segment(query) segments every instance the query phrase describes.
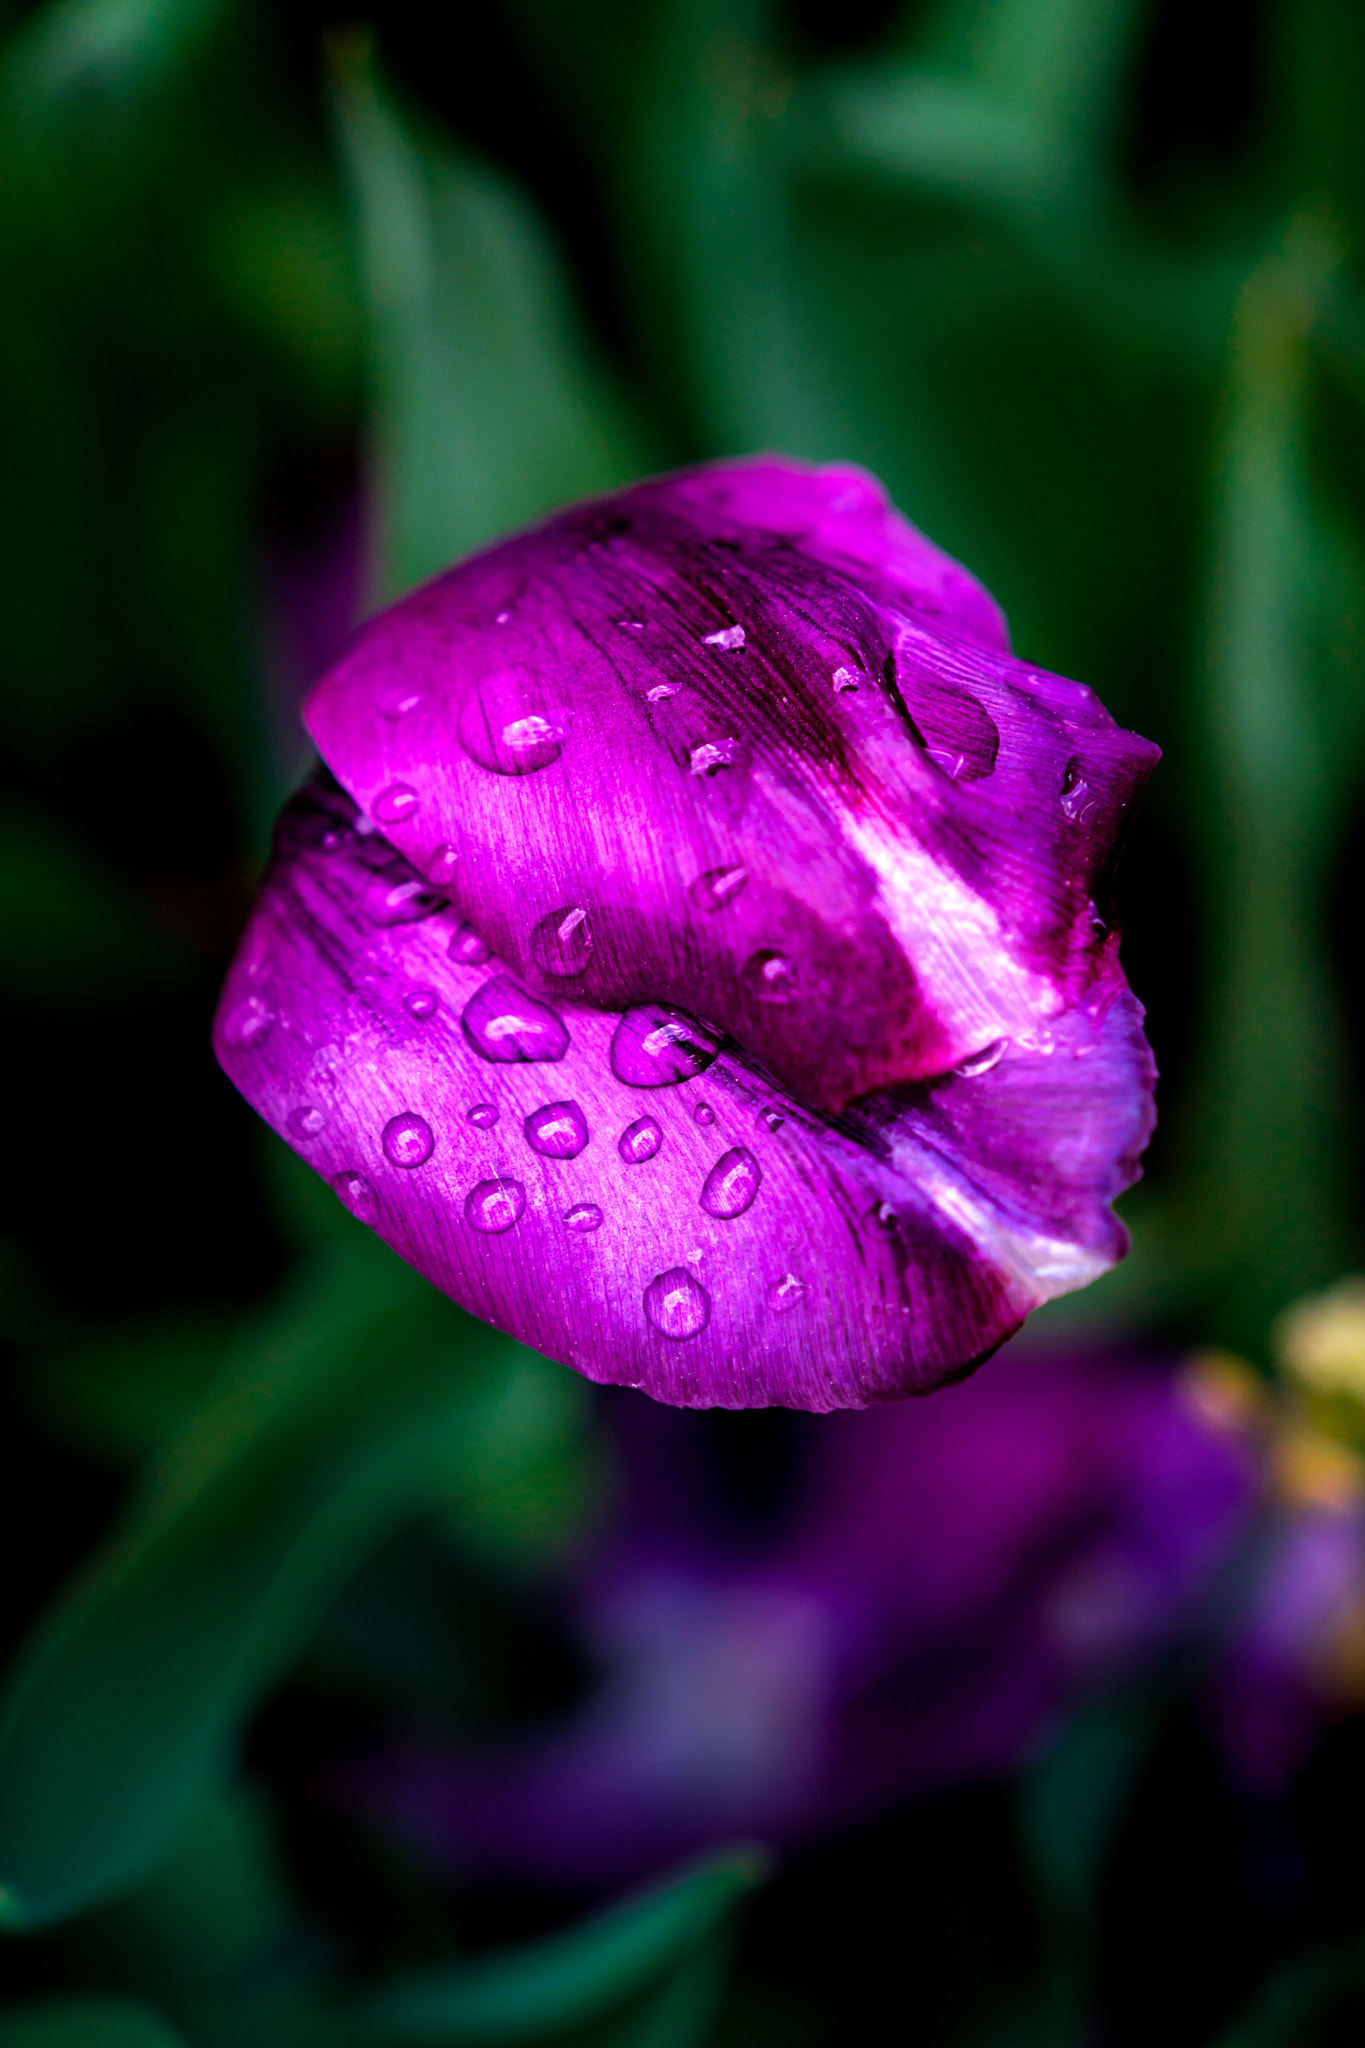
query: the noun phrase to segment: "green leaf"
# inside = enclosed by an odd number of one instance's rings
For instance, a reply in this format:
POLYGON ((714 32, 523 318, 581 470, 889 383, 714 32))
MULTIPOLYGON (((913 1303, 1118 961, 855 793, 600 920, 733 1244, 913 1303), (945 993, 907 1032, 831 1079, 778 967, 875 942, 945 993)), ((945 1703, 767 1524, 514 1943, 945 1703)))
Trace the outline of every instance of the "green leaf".
POLYGON ((169 1444, 114 1540, 40 1627, 8 1679, 0 1721, 0 1898, 6 1924, 19 1929, 58 1920, 127 1889, 165 1857, 220 1770, 239 1724, 269 1680, 300 1650, 325 1606, 365 1554, 393 1526, 443 1489, 452 1435, 457 1439, 467 1407, 520 1351, 416 1279, 374 1239, 311 1267, 169 1444))
POLYGON ((568 501, 615 487, 639 472, 640 458, 622 411, 577 327, 547 234, 526 200, 502 175, 414 132, 374 78, 364 38, 355 35, 335 40, 335 108, 353 194, 364 281, 374 394, 373 430, 380 497, 380 595, 392 596, 478 546, 568 501))
POLYGON ((741 1898, 766 1876, 770 1863, 762 1850, 742 1847, 720 1854, 561 1933, 458 1968, 437 1971, 393 1985, 366 2004, 359 2022, 365 2048, 424 2042, 496 2043, 527 2040, 588 2024, 648 1990, 655 1981, 690 1958, 697 1958, 696 1974, 672 1983, 653 2011, 638 2015, 638 2033, 623 2033, 620 2047, 673 2048, 697 2038, 693 2028, 713 1991, 715 1961, 704 1966, 699 1955, 741 1898))
POLYGON ((0 2048, 175 2048, 180 2039, 152 2010, 135 2002, 112 1998, 76 1997, 48 2000, 0 2011, 0 2048))

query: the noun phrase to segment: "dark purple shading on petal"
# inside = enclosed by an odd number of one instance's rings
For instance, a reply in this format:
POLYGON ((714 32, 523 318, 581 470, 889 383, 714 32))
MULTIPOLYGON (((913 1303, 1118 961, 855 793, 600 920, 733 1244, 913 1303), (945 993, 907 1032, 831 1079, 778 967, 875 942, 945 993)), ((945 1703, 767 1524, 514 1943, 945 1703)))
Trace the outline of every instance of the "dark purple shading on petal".
POLYGON ((817 470, 771 457, 655 478, 596 506, 578 507, 451 570, 370 624, 309 700, 307 722, 324 758, 362 808, 416 799, 391 825, 393 840, 423 874, 458 875, 460 910, 517 976, 570 976, 576 999, 620 1012, 653 1001, 711 1021, 810 1107, 833 1113, 871 1092, 944 1072, 992 1040, 1033 1036, 1105 980, 1103 924, 1114 853, 1156 749, 1116 727, 1089 690, 1016 661, 988 593, 892 510, 875 479, 844 466, 817 470), (591 905, 590 940, 554 937, 571 911, 591 905), (743 963, 775 959, 791 969, 757 981, 743 963), (387 716, 396 690, 411 710, 387 716))
POLYGON ((285 810, 273 865, 222 998, 217 1054, 247 1099, 326 1177, 355 1176, 373 1190, 375 1228, 414 1266, 469 1309, 596 1380, 626 1382, 677 1405, 853 1407, 930 1389, 991 1352, 1039 1302, 1086 1283, 1119 1257, 1126 1239, 1108 1204, 1134 1177, 1151 1121, 1152 1069, 1135 1005, 1107 951, 1097 992, 1026 1042, 1012 1040, 987 1067, 879 1092, 832 1119, 798 1103, 717 1034, 674 1007, 642 1001, 623 1015, 532 996, 495 961, 470 967, 451 954, 452 910, 409 923, 376 926, 366 909, 376 873, 391 885, 395 855, 357 827, 354 804, 322 783, 285 810), (603 1137, 572 1151, 531 1141, 545 1117, 603 1137), (627 1154, 615 1141, 644 1122, 652 1127, 648 1152, 627 1154), (435 994, 436 1008, 415 1018, 405 1000, 414 986, 435 994), (600 1210, 601 1230, 565 1229, 567 1213, 600 1210), (393 1134, 440 1134, 415 1172, 420 1144, 393 1134), (295 1112, 320 1110, 323 1123, 301 1134, 295 1112))

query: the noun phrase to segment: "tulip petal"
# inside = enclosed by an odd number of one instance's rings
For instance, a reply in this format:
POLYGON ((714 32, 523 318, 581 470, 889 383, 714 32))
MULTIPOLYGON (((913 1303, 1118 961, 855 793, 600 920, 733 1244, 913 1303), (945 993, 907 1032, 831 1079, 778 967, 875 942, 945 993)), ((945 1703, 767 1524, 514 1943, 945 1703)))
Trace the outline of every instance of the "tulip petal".
POLYGON ((1025 1040, 1085 999, 1106 974, 1105 888, 1123 823, 1157 750, 1117 728, 1090 691, 1014 659, 999 612, 981 585, 892 511, 875 479, 847 467, 816 470, 771 458, 666 476, 569 512, 451 570, 373 622, 310 698, 306 721, 329 768, 423 876, 440 885, 528 992, 621 1012, 647 1001, 676 1006, 724 1030, 801 1102, 831 1113, 876 1090, 939 1075, 1000 1039, 1025 1040))
POLYGON ((415 876, 342 792, 319 783, 285 810, 272 869, 225 990, 215 1031, 219 1060, 250 1102, 403 1258, 473 1312, 596 1380, 626 1383, 679 1406, 855 1407, 933 1388, 991 1352, 1039 1302, 1088 1282, 1121 1255, 1126 1239, 1108 1204, 1134 1177, 1151 1122, 1152 1063, 1109 941, 1086 1002, 942 1075, 869 1095, 836 1118, 801 1105, 738 1045, 645 990, 626 1014, 525 990, 508 961, 467 957, 459 909, 416 890, 426 914, 393 921, 386 908, 415 876))

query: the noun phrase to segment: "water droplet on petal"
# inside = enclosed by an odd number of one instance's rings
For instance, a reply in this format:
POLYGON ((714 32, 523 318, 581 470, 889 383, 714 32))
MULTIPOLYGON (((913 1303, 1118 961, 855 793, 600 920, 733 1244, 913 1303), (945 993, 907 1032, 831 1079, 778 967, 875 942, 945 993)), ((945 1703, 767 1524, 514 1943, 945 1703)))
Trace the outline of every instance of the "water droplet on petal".
POLYGON ((340 1172, 332 1178, 331 1186, 342 1202, 354 1215, 367 1222, 372 1221, 378 1212, 378 1204, 374 1189, 366 1177, 356 1171, 340 1172))
POLYGON ((508 625, 513 617, 513 610, 504 608, 494 615, 494 625, 501 627, 508 625))
POLYGON ((381 698, 379 707, 382 716, 390 720, 402 720, 419 706, 422 700, 420 692, 410 687, 400 687, 389 691, 381 698))
POLYGON ((746 1212, 754 1201, 761 1185, 762 1175, 757 1161, 746 1148, 736 1147, 725 1153, 708 1174, 701 1195, 701 1205, 708 1214, 721 1220, 733 1220, 746 1212))
POLYGON ((488 1129, 497 1123, 500 1112, 496 1104, 481 1102, 470 1107, 466 1114, 466 1120, 480 1129, 488 1129))
POLYGON ((719 741, 705 742, 691 749, 689 755, 689 772, 696 777, 710 777, 733 765, 739 742, 733 739, 725 739, 719 741))
POLYGON ((447 842, 442 842, 433 849, 426 863, 426 873, 433 884, 448 886, 453 881, 458 865, 458 856, 456 848, 447 842))
POLYGON ((790 1272, 771 1284, 766 1291, 767 1307, 778 1313, 784 1313, 796 1307, 804 1299, 806 1292, 805 1284, 790 1272))
POLYGON ((715 1113, 711 1106, 704 1102, 698 1102, 695 1107, 693 1113, 695 1121, 700 1125, 709 1126, 715 1123, 715 1113))
POLYGON ((486 675, 466 700, 459 715, 458 730, 462 747, 477 764, 493 773, 519 777, 533 773, 558 761, 567 737, 568 715, 564 710, 546 707, 538 681, 528 669, 512 668, 486 675))
POLYGON ((275 1019, 272 1010, 258 997, 249 997, 235 1006, 224 1021, 223 1036, 230 1046, 246 1048, 260 1045, 272 1029, 275 1019))
POLYGON ((782 1127, 786 1120, 783 1114, 769 1106, 762 1108, 759 1112, 759 1120, 769 1132, 774 1133, 782 1127))
POLYGON ((689 894, 691 902, 704 913, 713 914, 723 909, 742 892, 747 881, 747 869, 742 865, 737 864, 707 871, 697 877, 690 887, 689 894))
POLYGON ((418 793, 408 785, 401 783, 394 783, 381 792, 374 802, 373 815, 379 822, 387 824, 398 824, 410 817, 419 806, 418 793))
POLYGON ((623 618, 616 622, 621 629, 634 633, 643 632, 646 628, 646 621, 630 618, 623 618))
POLYGON ((793 1001, 799 992, 797 970, 785 955, 770 949, 763 949, 754 953, 745 963, 742 972, 743 981, 760 1002, 769 1005, 785 1005, 793 1001))
POLYGON ((651 1282, 644 1293, 644 1309, 650 1323, 667 1339, 678 1342, 692 1338, 704 1330, 710 1320, 711 1302, 708 1293, 684 1268, 679 1267, 657 1275, 651 1282))
POLYGON ((670 1006, 646 1004, 625 1011, 617 1026, 610 1047, 610 1064, 617 1079, 632 1087, 656 1087, 676 1084, 702 1073, 714 1063, 719 1051, 722 1036, 685 1013, 670 1006))
POLYGON ((569 978, 580 974, 586 969, 594 947, 594 937, 586 912, 582 907, 569 906, 552 912, 534 927, 531 937, 531 951, 536 964, 545 972, 561 978, 569 978))
POLYGON ((326 1112, 314 1105, 302 1105, 290 1111, 287 1120, 287 1128, 291 1136, 300 1140, 312 1139, 321 1132, 327 1121, 326 1112))
POLYGON ((603 1222, 603 1212, 596 1204, 585 1202, 571 1206, 564 1214, 563 1221, 569 1229, 579 1233, 587 1233, 597 1230, 603 1222))
POLYGON ((705 636, 702 644, 724 651, 736 651, 744 648, 746 641, 745 627, 736 624, 705 636))
POLYGON ((395 1116, 383 1127, 382 1142, 384 1153, 392 1164, 405 1170, 412 1170, 424 1164, 430 1157, 434 1148, 434 1137, 428 1122, 417 1113, 409 1111, 395 1116))
POLYGON ((670 700, 678 694, 678 686, 669 682, 661 682, 651 687, 647 693, 648 702, 659 703, 670 700))
POLYGON ((1072 822, 1085 823, 1098 808, 1098 799, 1084 778, 1084 764, 1080 756, 1072 756, 1067 762, 1063 778, 1060 801, 1062 811, 1072 822))
POLYGON ((898 1219, 896 1211, 890 1203, 883 1201, 877 1205, 875 1212, 875 1219, 879 1227, 887 1232, 894 1231, 898 1226, 898 1219))
POLYGON ((525 1188, 519 1181, 509 1178, 495 1178, 477 1182, 466 1197, 465 1210, 467 1219, 474 1228, 485 1234, 499 1234, 513 1228, 525 1211, 525 1188))
POLYGON ((589 1140, 589 1131, 583 1111, 575 1101, 567 1100, 546 1104, 531 1112, 524 1120, 524 1133, 531 1147, 546 1158, 572 1159, 582 1152, 589 1140))
POLYGON ((419 987, 408 990, 402 998, 402 1005, 406 1013, 416 1021, 425 1021, 435 1014, 438 1007, 438 998, 435 991, 427 987, 419 987))
POLYGON ((635 1121, 622 1133, 617 1145, 620 1156, 626 1164, 644 1163, 656 1155, 663 1143, 663 1133, 658 1123, 651 1117, 644 1116, 635 1121))
POLYGON ((840 667, 834 670, 831 680, 836 693, 844 694, 856 692, 862 679, 857 672, 847 667, 840 667))
POLYGON ((465 966, 475 966, 483 964, 490 956, 490 948, 470 923, 462 922, 451 937, 448 948, 449 957, 465 966))
POLYGON ((973 1078, 989 1071, 1001 1061, 1009 1041, 1003 1037, 993 1041, 961 1061, 954 1070, 957 1075, 966 1078, 973 1078))
POLYGON ((468 1044, 483 1059, 497 1063, 559 1061, 569 1047, 569 1033, 556 1012, 518 987, 509 977, 498 975, 483 985, 466 1005, 460 1023, 468 1044))
POLYGON ((444 907, 447 899, 422 877, 411 875, 397 882, 381 876, 372 881, 365 894, 364 909, 371 922, 385 928, 422 921, 444 907))

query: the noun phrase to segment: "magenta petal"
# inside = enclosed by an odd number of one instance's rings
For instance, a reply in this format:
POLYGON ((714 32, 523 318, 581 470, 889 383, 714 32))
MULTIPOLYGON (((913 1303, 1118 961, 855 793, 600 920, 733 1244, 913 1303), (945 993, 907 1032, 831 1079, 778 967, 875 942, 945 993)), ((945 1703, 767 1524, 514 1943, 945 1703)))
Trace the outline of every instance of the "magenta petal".
MULTIPOLYGON (((871 476, 768 458, 666 476, 565 514, 451 570, 373 622, 310 698, 307 724, 338 779, 416 867, 414 916, 426 885, 454 889, 464 921, 526 990, 622 1013, 650 1001, 727 1032, 800 1100, 831 1112, 878 1089, 944 1072, 997 1041, 1035 1038, 1106 978, 1103 892, 1126 815, 1156 750, 1118 728, 1089 691, 1016 661, 988 593, 893 511, 871 476)), ((407 913, 400 898, 376 914, 397 924, 407 913)))
POLYGON ((296 799, 282 818, 275 861, 222 998, 218 1058, 250 1102, 404 1258, 472 1311, 596 1380, 624 1382, 679 1405, 854 1407, 933 1387, 996 1347, 1040 1301, 1086 1283, 1120 1255, 1125 1239, 1108 1203, 1133 1177, 1150 1122, 1152 1071, 1136 1006, 1109 965, 1088 1002, 959 1071, 869 1096, 835 1119, 805 1108, 702 1022, 643 998, 626 1014, 533 995, 495 959, 468 965, 450 947, 454 907, 395 923, 371 915, 375 891, 402 889, 402 863, 340 793, 319 788, 296 799))

